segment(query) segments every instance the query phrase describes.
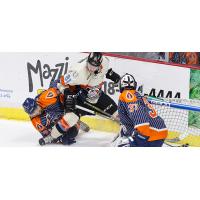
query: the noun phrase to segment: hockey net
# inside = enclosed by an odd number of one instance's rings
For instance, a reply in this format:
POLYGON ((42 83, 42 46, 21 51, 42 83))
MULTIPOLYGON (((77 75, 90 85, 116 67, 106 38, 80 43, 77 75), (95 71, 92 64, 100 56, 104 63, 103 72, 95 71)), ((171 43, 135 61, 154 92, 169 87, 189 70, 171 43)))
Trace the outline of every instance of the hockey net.
POLYGON ((169 138, 178 138, 179 141, 180 139, 180 143, 183 142, 187 142, 191 144, 191 146, 200 146, 200 100, 196 100, 176 99, 164 99, 161 101, 153 101, 151 102, 153 106, 156 110, 159 116, 161 116, 164 120, 167 127, 169 131, 169 138), (182 108, 177 108, 177 107, 181 107, 182 108), (175 106, 174 108, 173 106, 174 104, 175 106), (166 103, 161 103, 164 102, 166 103), (172 103, 172 107, 171 106, 172 103))

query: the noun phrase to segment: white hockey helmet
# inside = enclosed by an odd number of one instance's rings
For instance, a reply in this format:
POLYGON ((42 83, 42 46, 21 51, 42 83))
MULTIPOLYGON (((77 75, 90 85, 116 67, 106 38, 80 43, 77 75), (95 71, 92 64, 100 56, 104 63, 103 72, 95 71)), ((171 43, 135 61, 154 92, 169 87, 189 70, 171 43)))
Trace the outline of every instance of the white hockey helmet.
POLYGON ((136 90, 137 86, 137 82, 136 82, 134 77, 130 74, 127 73, 121 77, 119 84, 119 88, 121 93, 122 93, 124 89, 129 89, 136 90))

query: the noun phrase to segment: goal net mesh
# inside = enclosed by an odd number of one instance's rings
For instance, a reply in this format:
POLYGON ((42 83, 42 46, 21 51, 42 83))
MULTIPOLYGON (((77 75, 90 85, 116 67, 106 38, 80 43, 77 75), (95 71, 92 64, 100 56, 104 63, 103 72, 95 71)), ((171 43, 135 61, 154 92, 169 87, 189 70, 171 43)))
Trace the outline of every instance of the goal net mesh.
MULTIPOLYGON (((153 105, 153 106, 157 111, 158 115, 160 115, 164 120, 167 127, 169 131, 169 133, 177 135, 181 140, 185 138, 189 135, 198 136, 200 136, 200 116, 200 112, 194 111, 185 110, 181 109, 173 108, 166 106, 162 105, 153 105)), ((166 102, 175 103, 200 107, 200 102, 199 100, 195 100, 175 99, 164 99, 166 102)), ((200 141, 200 137, 199 138, 199 143, 200 141)))

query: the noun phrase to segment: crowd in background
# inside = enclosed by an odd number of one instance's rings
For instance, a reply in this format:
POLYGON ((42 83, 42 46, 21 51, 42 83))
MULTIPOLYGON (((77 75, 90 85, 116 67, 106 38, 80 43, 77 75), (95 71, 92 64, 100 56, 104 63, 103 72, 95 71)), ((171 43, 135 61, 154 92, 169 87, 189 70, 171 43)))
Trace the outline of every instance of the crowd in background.
POLYGON ((168 62, 172 63, 183 64, 198 66, 200 66, 200 52, 111 52, 113 53, 122 55, 126 55, 135 57, 148 59, 152 60, 156 60, 168 62))
POLYGON ((170 52, 169 55, 169 62, 183 64, 191 65, 200 66, 200 53, 198 52, 170 52))

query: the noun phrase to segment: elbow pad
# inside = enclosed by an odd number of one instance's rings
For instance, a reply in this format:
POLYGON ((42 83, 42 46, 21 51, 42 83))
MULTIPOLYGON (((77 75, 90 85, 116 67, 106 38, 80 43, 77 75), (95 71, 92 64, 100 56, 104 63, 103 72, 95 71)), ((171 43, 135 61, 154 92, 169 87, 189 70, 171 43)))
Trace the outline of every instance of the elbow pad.
POLYGON ((118 74, 111 69, 113 68, 110 68, 107 73, 106 76, 106 78, 111 80, 115 83, 118 83, 120 81, 120 77, 119 74, 118 74))

